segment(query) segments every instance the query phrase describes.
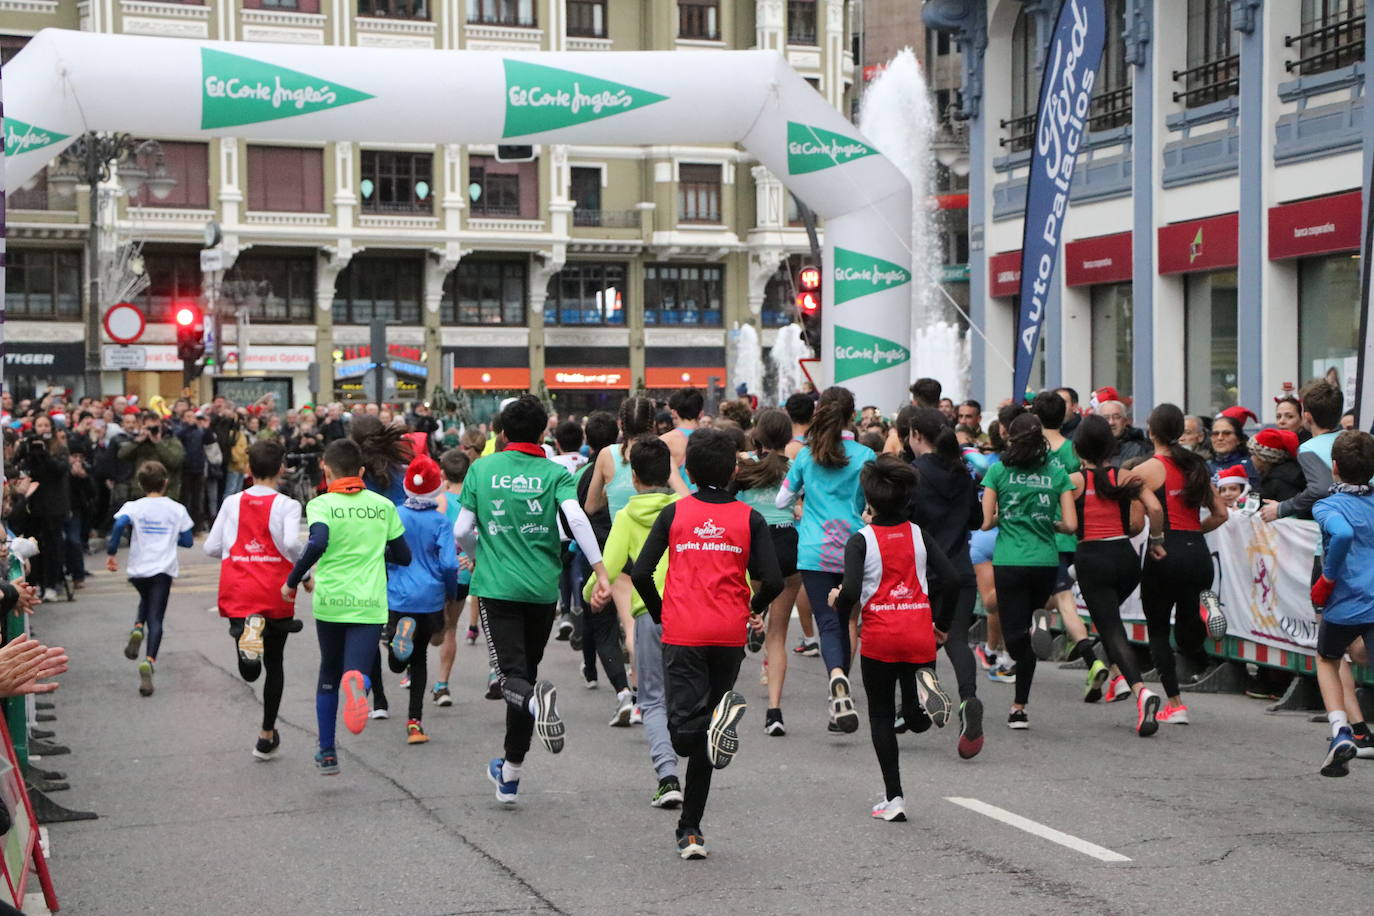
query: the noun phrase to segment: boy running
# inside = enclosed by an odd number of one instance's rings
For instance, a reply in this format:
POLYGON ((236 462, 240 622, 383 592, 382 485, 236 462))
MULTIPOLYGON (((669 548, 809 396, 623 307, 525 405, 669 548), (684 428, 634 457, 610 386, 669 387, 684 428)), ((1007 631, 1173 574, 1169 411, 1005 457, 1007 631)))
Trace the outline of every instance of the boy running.
POLYGON ((163 622, 172 582, 179 574, 177 547, 193 547, 193 523, 185 507, 164 495, 168 485, 168 471, 159 461, 146 461, 136 471, 136 482, 145 495, 141 498, 127 503, 116 511, 108 540, 107 570, 118 573, 117 551, 124 532, 131 529, 129 557, 125 572, 139 595, 137 618, 124 652, 128 659, 137 659, 140 645, 147 636, 145 660, 138 665, 141 697, 151 696, 154 692, 153 675, 162 637, 163 622))
POLYGON ((282 587, 282 599, 294 601, 296 587, 316 563, 313 610, 320 650, 316 697, 319 749, 314 759, 322 776, 339 773, 335 736, 339 691, 345 693, 344 724, 354 734, 361 733, 369 717, 368 680, 362 672, 371 671, 376 660, 381 631, 388 618, 387 563, 404 566, 411 560, 395 505, 386 497, 367 489, 360 475, 364 464, 359 446, 349 438, 330 443, 323 456, 327 492, 307 504, 308 544, 282 587))
POLYGON ((677 850, 682 859, 700 859, 708 855, 700 824, 710 790, 712 769, 728 766, 739 746, 737 728, 747 701, 733 689, 744 654, 747 629, 761 630, 765 611, 784 585, 764 516, 728 493, 737 465, 733 440, 723 431, 705 429, 694 433, 686 448, 686 470, 698 492, 662 508, 635 562, 631 578, 653 621, 662 625, 663 660, 669 732, 675 752, 689 759, 683 806, 677 829, 677 850), (668 565, 661 598, 655 572, 666 552, 668 565), (750 598, 750 580, 756 580, 756 590, 750 598))
POLYGON ((555 687, 547 680, 538 680, 538 667, 554 622, 561 568, 560 516, 594 569, 597 580, 593 601, 599 604, 608 600, 610 587, 598 544, 587 518, 577 502, 573 478, 564 467, 547 459, 540 443, 548 423, 547 415, 539 399, 527 394, 504 405, 499 419, 507 442, 505 448, 474 463, 464 487, 455 532, 459 546, 476 560, 471 590, 477 596, 489 651, 507 707, 504 757, 493 758, 486 769, 500 803, 516 803, 521 769, 534 732, 552 754, 563 750, 565 726, 557 711, 555 687))
POLYGON ((282 598, 282 585, 303 548, 299 536, 301 504, 275 490, 282 470, 283 448, 276 440, 259 440, 249 447, 248 458, 254 486, 225 498, 203 547, 207 555, 221 560, 218 602, 219 614, 229 620, 229 633, 236 643, 239 673, 250 684, 265 670, 262 726, 252 755, 261 760, 273 759, 281 743, 275 726, 284 684, 283 654, 287 636, 304 628, 294 616, 294 603, 282 598))
MULTIPOLYGON (((460 554, 457 582, 457 597, 446 603, 444 613, 444 627, 439 645, 439 668, 433 688, 433 700, 437 706, 452 706, 452 698, 448 683, 456 656, 457 639, 456 634, 468 596, 471 574, 471 564, 460 554)), ((451 531, 458 518, 463 484, 471 463, 469 455, 461 447, 445 451, 439 458, 439 466, 444 476, 446 485, 443 502, 443 510, 451 531)), ((477 634, 475 627, 469 630, 469 642, 475 642, 477 634)))

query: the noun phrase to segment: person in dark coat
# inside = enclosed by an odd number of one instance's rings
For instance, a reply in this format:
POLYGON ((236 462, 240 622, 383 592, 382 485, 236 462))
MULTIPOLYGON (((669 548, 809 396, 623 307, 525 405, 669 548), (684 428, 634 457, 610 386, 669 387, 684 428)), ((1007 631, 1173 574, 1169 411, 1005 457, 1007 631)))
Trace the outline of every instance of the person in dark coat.
POLYGON ((34 418, 32 429, 20 444, 17 458, 20 468, 28 473, 35 486, 28 499, 29 533, 37 538, 39 548, 37 584, 42 587, 45 600, 54 600, 63 579, 63 567, 65 550, 63 533, 66 520, 71 513, 70 484, 70 453, 67 447, 65 430, 55 430, 50 416, 40 414, 34 418))
POLYGON ((1297 435, 1288 429, 1268 428, 1257 433, 1249 443, 1250 456, 1260 477, 1259 491, 1263 500, 1272 500, 1280 502, 1294 498, 1304 490, 1306 485, 1305 475, 1296 459, 1299 443, 1297 435))

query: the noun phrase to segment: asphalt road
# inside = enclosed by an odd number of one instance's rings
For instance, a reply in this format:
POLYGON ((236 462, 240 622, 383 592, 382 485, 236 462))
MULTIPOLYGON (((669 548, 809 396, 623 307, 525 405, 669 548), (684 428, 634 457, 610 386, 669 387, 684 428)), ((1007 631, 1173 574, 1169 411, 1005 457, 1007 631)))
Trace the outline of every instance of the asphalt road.
MULTIPOLYGON (((1368 827, 1374 822, 1373 765, 1358 761, 1343 781, 1317 775, 1326 728, 1298 716, 1274 716, 1244 697, 1194 696, 1193 725, 1166 727, 1149 741, 1133 735, 1133 704, 1084 706, 1080 673, 1041 665, 1026 733, 1003 727, 1011 687, 980 682, 989 711, 987 748, 971 763, 957 759, 953 729, 901 738, 910 823, 887 824, 868 817, 882 785, 866 731, 840 738, 825 734, 825 684, 820 659, 793 659, 784 706, 790 734, 770 739, 761 730, 766 699, 756 658, 747 658, 739 683, 750 702, 740 756, 716 778, 704 828, 712 854, 706 862, 681 862, 673 846, 676 815, 647 805, 655 783, 641 729, 610 729, 611 690, 586 691, 566 643, 552 644, 544 672, 558 685, 569 738, 561 756, 530 752, 516 809, 498 806, 483 768, 500 750, 503 708, 484 699, 485 649, 461 644, 451 709, 426 708, 429 745, 406 746, 403 717, 374 722, 357 738, 340 728, 341 776, 322 778, 314 770, 316 647, 311 623, 288 643, 279 759, 265 763, 253 759, 261 686, 242 683, 224 623, 212 612, 217 570, 197 549, 183 552, 183 577, 174 585, 154 697, 139 697, 135 666, 121 655, 136 599, 122 575, 99 572, 77 601, 42 607, 34 621, 40 639, 67 647, 73 665, 57 694, 57 739, 74 751, 45 765, 66 770, 73 788, 54 797, 67 806, 99 812, 99 820, 50 827, 53 872, 64 914, 553 913, 1274 913, 1299 911, 1320 900, 1357 902, 1374 862, 1368 827), (1026 820, 1026 831, 985 814, 988 806, 1026 820), (1046 838, 1046 830, 1068 835, 1066 847, 1046 838)), ((393 709, 404 696, 388 673, 393 709)))

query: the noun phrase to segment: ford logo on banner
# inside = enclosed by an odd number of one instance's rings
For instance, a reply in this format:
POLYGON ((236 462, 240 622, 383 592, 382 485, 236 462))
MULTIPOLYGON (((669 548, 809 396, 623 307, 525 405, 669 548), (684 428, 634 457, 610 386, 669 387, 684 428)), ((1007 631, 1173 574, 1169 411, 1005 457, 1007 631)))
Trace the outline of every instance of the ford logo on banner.
POLYGON ((1106 23, 1103 0, 1064 0, 1060 7, 1045 60, 1037 112, 1026 198, 1014 378, 1013 400, 1019 404, 1026 391, 1039 340, 1046 302, 1054 274, 1077 156, 1084 138, 1093 90, 1105 42, 1106 23))

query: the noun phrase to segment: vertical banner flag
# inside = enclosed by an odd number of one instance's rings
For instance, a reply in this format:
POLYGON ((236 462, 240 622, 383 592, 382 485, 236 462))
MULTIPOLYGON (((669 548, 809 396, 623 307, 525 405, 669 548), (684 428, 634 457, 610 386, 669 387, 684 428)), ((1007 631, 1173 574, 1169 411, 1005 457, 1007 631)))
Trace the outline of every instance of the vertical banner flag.
POLYGON ((1371 159, 1370 183, 1365 186, 1363 203, 1365 220, 1362 248, 1360 310, 1355 405, 1357 429, 1374 430, 1374 329, 1371 325, 1371 287, 1374 283, 1374 179, 1374 158, 1371 159))
POLYGON ((1103 0, 1062 0, 1045 57, 1031 153, 1024 219, 1019 311, 1017 319, 1013 398, 1018 404, 1024 396, 1038 345, 1045 307, 1054 273, 1076 160, 1086 132, 1091 99, 1105 41, 1106 20, 1103 0))

